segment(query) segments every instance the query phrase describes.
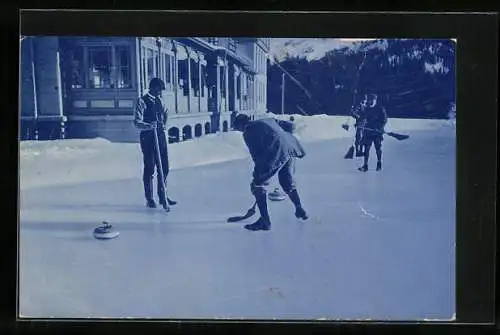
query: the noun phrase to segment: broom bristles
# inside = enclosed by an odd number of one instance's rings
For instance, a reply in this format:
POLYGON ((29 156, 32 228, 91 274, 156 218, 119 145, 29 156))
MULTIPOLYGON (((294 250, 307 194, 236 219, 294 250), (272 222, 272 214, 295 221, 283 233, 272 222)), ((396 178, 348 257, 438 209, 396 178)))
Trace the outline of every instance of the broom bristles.
POLYGON ((346 159, 353 159, 354 153, 354 146, 351 146, 348 150, 344 157, 346 159))
POLYGON ((392 132, 390 132, 386 133, 386 134, 399 140, 404 140, 409 138, 409 136, 404 134, 400 134, 392 132))

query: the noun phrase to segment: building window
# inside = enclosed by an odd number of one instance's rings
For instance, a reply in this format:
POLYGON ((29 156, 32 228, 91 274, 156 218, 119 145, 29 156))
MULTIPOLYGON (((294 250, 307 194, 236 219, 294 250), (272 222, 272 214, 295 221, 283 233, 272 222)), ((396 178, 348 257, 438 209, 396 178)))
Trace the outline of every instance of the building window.
POLYGON ((160 55, 159 51, 154 51, 154 58, 155 72, 155 77, 161 78, 163 75, 163 70, 162 68, 160 55))
POLYGON ((145 82, 147 86, 151 79, 156 77, 161 79, 162 75, 162 67, 161 63, 160 54, 157 50, 150 49, 148 48, 144 48, 145 66, 145 76, 146 74, 145 82))
POLYGON ((112 66, 112 51, 111 47, 89 47, 89 59, 90 69, 89 84, 90 88, 113 88, 114 86, 112 82, 111 72, 112 66))
POLYGON ((117 69, 117 84, 118 88, 132 88, 131 79, 131 71, 130 52, 130 48, 122 46, 118 46, 120 47, 116 47, 117 69))
POLYGON ((199 85, 199 73, 198 64, 195 60, 191 58, 190 60, 191 86, 194 92, 194 96, 197 97, 199 96, 199 92, 200 88, 199 85))
POLYGON ((226 87, 225 83, 226 83, 225 71, 225 67, 221 66, 220 69, 220 74, 221 92, 221 96, 225 98, 226 91, 226 87))
POLYGON ((248 109, 248 76, 244 75, 242 78, 242 91, 243 107, 244 109, 248 109))
POLYGON ((72 68, 71 77, 71 88, 83 88, 85 83, 84 72, 84 66, 83 47, 77 47, 72 50, 71 55, 71 70, 72 68))
POLYGON ((188 63, 188 59, 183 59, 185 60, 178 60, 178 83, 180 88, 183 89, 183 94, 184 96, 188 96, 189 92, 188 77, 188 67, 187 69, 188 63))
POLYGON ((249 84, 248 90, 249 108, 249 109, 253 109, 254 107, 254 91, 253 93, 254 85, 254 80, 252 76, 250 76, 248 86, 249 84))
POLYGON ((262 72, 262 56, 259 48, 258 51, 258 68, 259 72, 262 72))
POLYGON ((263 51, 261 51, 261 68, 262 72, 264 72, 265 66, 265 59, 263 51))
POLYGON ((171 59, 172 57, 168 54, 166 54, 165 57, 165 80, 167 85, 172 83, 171 77, 172 79, 171 68, 171 59))
POLYGON ((237 99, 241 99, 241 93, 242 87, 241 83, 242 77, 240 73, 236 78, 236 87, 237 95, 237 99))
POLYGON ((219 43, 218 38, 215 38, 211 37, 213 38, 208 38, 208 42, 214 45, 218 45, 219 43))
POLYGON ((175 84, 177 87, 178 79, 178 75, 177 70, 178 72, 177 63, 174 55, 170 57, 171 63, 171 82, 173 86, 175 84))
POLYGON ((125 88, 132 88, 131 49, 129 46, 91 46, 87 47, 83 46, 78 46, 73 49, 70 55, 71 59, 71 88, 75 89, 86 88, 96 89, 125 88))
POLYGON ((156 72, 155 59, 154 51, 150 49, 146 49, 146 73, 147 77, 146 79, 146 83, 149 83, 152 78, 156 76, 156 72))
POLYGON ((236 52, 236 50, 238 42, 236 39, 232 38, 228 38, 228 50, 232 52, 236 52))

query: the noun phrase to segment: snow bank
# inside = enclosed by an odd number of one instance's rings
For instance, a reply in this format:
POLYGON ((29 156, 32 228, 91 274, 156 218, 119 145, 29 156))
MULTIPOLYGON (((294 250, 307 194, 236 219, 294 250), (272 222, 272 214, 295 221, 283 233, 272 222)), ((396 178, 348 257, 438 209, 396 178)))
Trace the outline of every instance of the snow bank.
MULTIPOLYGON (((20 189, 50 185, 118 179, 136 178, 142 174, 142 156, 138 143, 113 143, 101 138, 97 139, 79 140, 73 139, 49 141, 22 141, 20 145, 20 189)), ((176 169, 247 158, 248 151, 239 132, 229 132, 210 135, 189 141, 169 145, 169 154, 172 170, 176 169)), ((347 117, 321 115, 311 116, 293 115, 297 126, 297 136, 304 142, 309 142, 339 138, 353 137, 352 120, 349 120, 352 129, 349 133, 340 126, 348 121, 347 117)), ((386 131, 405 131, 437 129, 448 125, 450 121, 436 120, 416 120, 390 119, 386 131)), ((289 119, 290 115, 275 115, 276 118, 289 119)))
MULTIPOLYGON (((74 183, 92 181, 133 178, 142 175, 142 154, 138 143, 113 143, 102 138, 85 140, 24 141, 20 144, 20 188, 38 187, 48 185, 74 183)), ((176 169, 245 158, 249 155, 240 133, 231 132, 209 135, 205 137, 169 145, 169 153, 171 169, 176 169)))
MULTIPOLYGON (((352 128, 354 123, 354 119, 349 117, 343 116, 313 115, 315 116, 294 115, 297 132, 300 138, 306 142, 338 138, 353 137, 352 128), (350 126, 351 132, 346 132, 341 126, 347 122, 350 126)), ((401 132, 404 131, 431 130, 435 130, 452 124, 446 120, 401 119, 389 119, 385 129, 387 131, 401 132)), ((288 120, 291 115, 275 115, 276 118, 281 119, 288 120)))
POLYGON ((74 158, 73 152, 77 152, 81 155, 85 155, 95 153, 111 145, 111 142, 100 138, 95 139, 73 139, 49 141, 22 141, 20 153, 21 162, 29 162, 42 154, 47 159, 60 159, 65 160, 74 158))
POLYGON ((36 141, 22 141, 20 147, 20 178, 19 182, 21 190, 32 187, 103 180, 126 178, 138 173, 137 161, 142 159, 140 155, 140 150, 137 145, 112 143, 103 139, 93 139, 89 140, 59 140, 34 142, 36 141))

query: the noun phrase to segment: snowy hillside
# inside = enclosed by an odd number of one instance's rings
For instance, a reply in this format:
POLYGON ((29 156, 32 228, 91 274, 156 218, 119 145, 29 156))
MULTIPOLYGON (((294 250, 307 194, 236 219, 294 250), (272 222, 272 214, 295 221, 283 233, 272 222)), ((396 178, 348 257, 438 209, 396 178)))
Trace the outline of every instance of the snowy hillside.
POLYGON ((345 47, 356 47, 359 42, 351 39, 314 38, 271 38, 271 48, 270 52, 272 59, 276 58, 280 61, 284 60, 288 57, 303 57, 309 60, 319 59, 325 56, 329 51, 345 47))
MULTIPOLYGON (((351 54, 357 52, 363 52, 375 49, 386 50, 389 46, 389 39, 357 38, 272 38, 271 43, 270 58, 283 61, 287 58, 304 58, 309 61, 314 60, 318 60, 335 50, 341 50, 347 54, 351 54)), ((422 55, 422 50, 409 50, 407 56, 417 58, 422 55)), ((391 54, 388 61, 392 63, 397 62, 402 55, 391 54)), ((436 65, 428 63, 429 71, 436 65)), ((434 54, 437 50, 430 48, 429 51, 434 54)), ((401 41, 408 41, 408 39, 398 39, 401 41)), ((456 40, 452 39, 455 44, 456 40)))
MULTIPOLYGON (((20 189, 42 186, 104 180, 111 180, 133 178, 142 173, 142 157, 138 144, 132 143, 113 143, 103 139, 81 140, 70 139, 51 141, 22 141, 20 147, 20 189)), ((172 169, 177 169, 247 158, 248 154, 240 132, 229 132, 210 135, 202 138, 170 145, 169 152, 172 169)), ((307 117, 294 114, 297 126, 297 134, 304 143, 337 138, 345 138, 352 137, 354 133, 344 131, 341 127, 342 123, 349 121, 352 125, 352 121, 345 117, 320 115, 307 117)), ((390 119, 386 127, 386 131, 407 131, 435 129, 443 126, 450 127, 451 123, 440 120, 412 120, 390 119)), ((288 118, 288 115, 276 115, 277 118, 288 118)))
POLYGON ((448 39, 386 39, 366 40, 312 39, 282 39, 274 41, 272 52, 279 59, 279 63, 271 62, 268 71, 268 109, 274 112, 282 110, 282 83, 284 70, 287 74, 285 85, 285 113, 290 114, 304 112, 310 114, 346 115, 355 101, 364 93, 371 92, 377 93, 388 111, 389 117, 406 118, 446 118, 451 105, 455 102, 455 54, 456 42, 448 39))

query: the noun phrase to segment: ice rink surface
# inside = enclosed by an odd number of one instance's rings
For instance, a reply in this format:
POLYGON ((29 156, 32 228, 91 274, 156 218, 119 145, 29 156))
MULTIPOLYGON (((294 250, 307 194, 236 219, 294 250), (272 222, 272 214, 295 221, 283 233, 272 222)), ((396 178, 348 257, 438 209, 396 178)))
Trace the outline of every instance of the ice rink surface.
MULTIPOLYGON (((411 138, 401 142, 386 136, 384 142, 384 170, 375 172, 375 154, 372 150, 370 170, 365 173, 357 171, 362 159, 346 160, 342 158, 353 140, 349 138, 338 138, 304 144, 308 155, 297 163, 297 179, 303 204, 311 217, 305 222, 295 219, 290 200, 270 203, 271 231, 247 232, 242 226, 256 219, 257 215, 241 223, 226 223, 226 217, 242 214, 254 203, 249 188, 252 165, 248 158, 201 166, 173 170, 169 176, 169 195, 179 202, 170 213, 145 208, 140 170, 134 178, 93 181, 23 189, 20 195, 19 280, 19 312, 24 317, 82 318, 91 317, 278 319, 409 320, 437 319, 451 320, 455 311, 455 132, 450 126, 435 130, 407 131, 411 138), (114 240, 100 241, 93 238, 92 232, 105 219, 120 231, 121 235, 114 240)), ((90 160, 82 163, 91 170, 94 166, 90 160)))

